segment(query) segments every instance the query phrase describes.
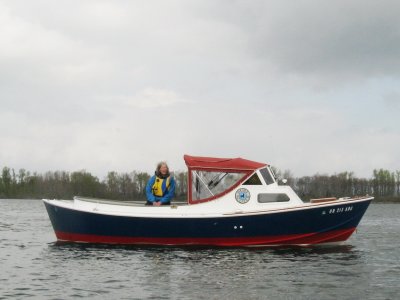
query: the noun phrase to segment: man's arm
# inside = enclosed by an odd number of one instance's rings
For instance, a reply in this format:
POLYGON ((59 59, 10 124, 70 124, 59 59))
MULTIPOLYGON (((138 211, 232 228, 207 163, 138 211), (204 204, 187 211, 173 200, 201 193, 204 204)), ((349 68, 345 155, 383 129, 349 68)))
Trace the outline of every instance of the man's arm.
POLYGON ((154 176, 150 178, 146 186, 146 196, 148 201, 153 202, 157 199, 156 198, 153 194, 152 192, 152 188, 154 184, 155 180, 155 176, 154 176))

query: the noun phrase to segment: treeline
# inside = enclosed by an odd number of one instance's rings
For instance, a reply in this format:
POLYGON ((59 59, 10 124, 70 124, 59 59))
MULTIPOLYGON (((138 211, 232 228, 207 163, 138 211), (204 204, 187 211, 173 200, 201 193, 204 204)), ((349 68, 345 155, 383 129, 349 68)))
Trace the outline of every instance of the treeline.
MULTIPOLYGON (((0 198, 29 198, 36 199, 47 198, 70 199, 74 196, 81 196, 122 200, 145 200, 145 186, 151 175, 145 172, 134 171, 126 173, 109 172, 105 178, 101 180, 85 170, 73 172, 57 171, 50 171, 43 174, 34 173, 21 169, 16 171, 7 167, 3 167, 0 178, 0 198)), ((373 171, 372 178, 356 178, 353 172, 344 172, 332 175, 325 175, 317 174, 313 176, 294 177, 290 171, 276 171, 277 176, 288 180, 287 184, 295 190, 302 199, 307 200, 314 198, 372 195, 379 201, 400 202, 400 171, 392 172, 388 170, 381 169, 373 171)), ((174 172, 174 177, 176 181, 176 199, 187 199, 187 172, 174 172)))
POLYGON ((376 201, 396 202, 400 202, 400 170, 393 172, 383 169, 373 170, 373 177, 368 179, 355 177, 353 172, 343 172, 332 175, 325 175, 317 174, 313 176, 305 176, 298 178, 294 178, 289 171, 282 172, 278 171, 278 177, 286 178, 288 180, 287 184, 293 188, 303 200, 307 200, 315 198, 356 196, 373 195, 376 201))
MULTIPOLYGON (((43 174, 32 173, 21 168, 17 173, 13 168, 3 167, 0 179, 0 198, 14 199, 25 198, 40 199, 45 198, 70 199, 74 196, 81 196, 112 199, 119 200, 130 200, 134 199, 141 200, 145 200, 145 190, 146 184, 151 176, 145 172, 118 173, 113 171, 108 173, 106 177, 102 180, 88 172, 84 170, 70 173, 63 171, 50 171, 43 174)), ((176 199, 182 199, 186 198, 187 190, 187 172, 174 172, 174 176, 176 183, 176 199)))

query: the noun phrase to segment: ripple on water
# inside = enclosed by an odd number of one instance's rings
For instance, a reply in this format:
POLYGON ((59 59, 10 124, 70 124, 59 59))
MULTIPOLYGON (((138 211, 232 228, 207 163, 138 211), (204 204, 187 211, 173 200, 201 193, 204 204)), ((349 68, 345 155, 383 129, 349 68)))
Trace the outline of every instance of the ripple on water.
POLYGON ((399 275, 400 223, 397 217, 400 212, 400 206, 371 205, 356 234, 345 245, 330 247, 283 247, 267 249, 179 248, 138 247, 93 245, 60 244, 54 242, 55 238, 43 204, 39 201, 1 201, 3 209, 0 213, 0 220, 13 220, 13 223, 1 221, 0 258, 1 265, 0 280, 0 297, 21 298, 33 296, 37 298, 79 298, 160 299, 181 298, 208 299, 213 298, 252 299, 396 299, 399 293, 400 280, 399 275))

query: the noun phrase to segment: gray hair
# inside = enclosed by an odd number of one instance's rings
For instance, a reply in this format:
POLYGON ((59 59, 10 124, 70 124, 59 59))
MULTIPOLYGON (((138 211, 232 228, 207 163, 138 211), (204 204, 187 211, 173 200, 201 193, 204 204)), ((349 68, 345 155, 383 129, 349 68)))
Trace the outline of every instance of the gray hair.
POLYGON ((161 167, 164 165, 167 167, 168 171, 169 174, 169 167, 166 161, 161 161, 157 164, 156 168, 156 172, 160 172, 161 167))

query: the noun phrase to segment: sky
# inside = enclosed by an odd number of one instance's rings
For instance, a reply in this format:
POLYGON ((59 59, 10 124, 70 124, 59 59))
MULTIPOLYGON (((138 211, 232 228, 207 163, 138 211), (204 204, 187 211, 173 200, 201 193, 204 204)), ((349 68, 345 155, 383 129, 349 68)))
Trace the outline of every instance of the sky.
POLYGON ((60 170, 72 171, 84 169, 102 178, 109 171, 128 172, 135 170, 152 172, 158 160, 166 160, 172 170, 185 170, 183 154, 220 157, 240 157, 268 163, 282 170, 289 169, 296 176, 353 171, 357 177, 371 177, 374 168, 400 170, 400 1, 345 0, 329 1, 242 0, 96 1, 36 1, 0 0, 0 165, 40 172, 60 170))

